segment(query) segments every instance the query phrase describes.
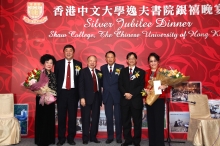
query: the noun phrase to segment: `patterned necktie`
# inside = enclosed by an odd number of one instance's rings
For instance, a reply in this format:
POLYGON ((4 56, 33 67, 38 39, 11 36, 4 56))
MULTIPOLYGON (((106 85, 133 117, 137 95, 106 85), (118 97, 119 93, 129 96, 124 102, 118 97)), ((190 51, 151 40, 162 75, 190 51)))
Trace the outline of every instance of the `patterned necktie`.
POLYGON ((110 75, 112 75, 112 66, 110 66, 110 75))
POLYGON ((131 67, 130 69, 130 73, 129 71, 130 79, 131 81, 132 74, 133 76, 132 69, 131 67))
POLYGON ((71 87, 71 83, 70 80, 71 80, 70 67, 70 63, 72 62, 68 62, 67 70, 66 83, 66 88, 68 91, 71 87))
POLYGON ((97 92, 97 83, 95 73, 94 74, 94 69, 92 69, 92 73, 93 83, 93 88, 94 92, 97 92))

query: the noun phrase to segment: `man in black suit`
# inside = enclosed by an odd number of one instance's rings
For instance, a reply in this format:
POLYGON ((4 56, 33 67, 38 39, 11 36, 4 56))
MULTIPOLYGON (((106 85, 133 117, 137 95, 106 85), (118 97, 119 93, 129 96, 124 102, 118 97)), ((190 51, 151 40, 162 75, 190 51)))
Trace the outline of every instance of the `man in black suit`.
POLYGON ((131 52, 129 53, 128 53, 126 58, 127 58, 128 67, 125 68, 121 70, 121 72, 119 76, 119 89, 121 93, 121 109, 122 115, 123 135, 125 140, 126 141, 120 145, 122 146, 127 146, 132 144, 132 143, 136 146, 140 146, 142 127, 142 116, 143 102, 141 92, 144 87, 145 83, 145 71, 141 69, 136 66, 137 60, 137 56, 135 53, 131 52), (132 126, 131 122, 131 118, 133 119, 134 127, 134 136, 132 139, 131 132, 131 126, 132 126))
POLYGON ((115 63, 115 53, 112 51, 108 51, 105 56, 105 57, 107 64, 101 66, 101 71, 103 75, 103 102, 105 106, 105 111, 107 122, 107 138, 106 143, 108 144, 112 142, 114 138, 114 126, 113 121, 115 118, 116 138, 116 142, 118 143, 122 143, 122 139, 121 141, 122 135, 122 126, 121 119, 120 100, 120 92, 118 88, 118 79, 120 72, 121 69, 125 66, 115 63))
POLYGON ((65 59, 60 60, 56 63, 54 71, 56 76, 57 84, 57 97, 58 119, 58 141, 57 145, 60 146, 64 144, 66 140, 66 135, 65 137, 66 129, 66 124, 67 112, 68 114, 68 129, 67 142, 71 145, 75 145, 74 139, 76 134, 76 120, 78 104, 79 99, 78 86, 78 82, 79 78, 80 70, 82 67, 82 63, 74 59, 73 58, 75 51, 74 47, 71 45, 66 45, 63 50, 65 58, 65 59))
POLYGON ((96 137, 98 132, 99 119, 100 115, 100 106, 102 106, 102 96, 101 91, 102 75, 100 71, 96 69, 95 68, 97 63, 97 59, 96 56, 92 55, 87 58, 88 67, 82 69, 79 80, 79 87, 80 99, 81 107, 82 127, 82 136, 83 144, 88 144, 89 138, 91 142, 100 143, 100 141, 98 141, 96 137), (92 121, 90 123, 90 117, 92 117, 92 121))

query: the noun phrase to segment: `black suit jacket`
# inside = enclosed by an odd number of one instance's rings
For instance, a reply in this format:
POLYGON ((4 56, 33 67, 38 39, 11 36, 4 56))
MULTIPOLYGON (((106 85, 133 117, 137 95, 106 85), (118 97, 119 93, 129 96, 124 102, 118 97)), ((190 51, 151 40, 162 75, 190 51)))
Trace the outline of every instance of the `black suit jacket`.
MULTIPOLYGON (((90 69, 87 67, 83 69, 82 70, 80 74, 79 81, 79 93, 80 99, 83 98, 85 98, 86 104, 92 104, 94 99, 93 82, 92 75, 90 69)), ((100 78, 99 79, 98 74, 101 73, 99 70, 95 69, 98 81, 98 87, 99 85, 98 90, 99 88, 98 95, 100 107, 102 104, 102 97, 101 90, 102 78, 100 78)))
POLYGON ((122 69, 120 74, 119 77, 119 89, 121 93, 121 106, 126 106, 130 104, 134 107, 134 108, 139 109, 143 108, 143 102, 141 92, 144 87, 145 83, 145 71, 137 67, 136 66, 133 72, 133 74, 134 76, 136 72, 137 73, 140 75, 139 77, 134 79, 135 80, 130 80, 129 69, 128 67, 122 69), (125 93, 129 93, 133 95, 131 99, 129 100, 125 99, 124 95, 125 93))
MULTIPOLYGON (((65 69, 65 59, 64 59, 57 61, 55 65, 54 72, 56 76, 57 86, 57 93, 58 99, 60 94, 60 93, 62 89, 64 79, 65 69)), ((80 69, 79 74, 76 74, 75 66, 80 66, 81 69, 82 67, 82 63, 74 59, 73 60, 73 64, 71 64, 72 66, 70 67, 73 67, 74 73, 74 83, 76 91, 78 91, 78 87, 79 77, 81 71, 80 69)))

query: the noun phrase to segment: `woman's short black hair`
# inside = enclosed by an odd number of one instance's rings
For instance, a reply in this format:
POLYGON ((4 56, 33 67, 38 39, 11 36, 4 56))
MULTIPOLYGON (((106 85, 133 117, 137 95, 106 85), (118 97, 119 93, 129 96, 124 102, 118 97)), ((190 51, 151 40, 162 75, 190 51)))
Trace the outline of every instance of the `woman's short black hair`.
POLYGON ((135 59, 137 59, 137 57, 136 53, 132 52, 129 52, 126 57, 127 60, 131 55, 134 55, 135 59))
POLYGON ((75 52, 75 48, 70 44, 68 44, 64 46, 63 51, 64 52, 66 48, 72 48, 73 52, 75 52))
POLYGON ((53 63, 53 66, 56 62, 56 61, 55 57, 49 54, 43 54, 45 55, 41 56, 40 60, 41 64, 43 64, 47 61, 51 59, 52 59, 53 63))
POLYGON ((153 52, 149 54, 148 59, 148 63, 150 61, 150 57, 153 57, 151 56, 156 57, 154 58, 158 61, 160 61, 160 56, 153 52))

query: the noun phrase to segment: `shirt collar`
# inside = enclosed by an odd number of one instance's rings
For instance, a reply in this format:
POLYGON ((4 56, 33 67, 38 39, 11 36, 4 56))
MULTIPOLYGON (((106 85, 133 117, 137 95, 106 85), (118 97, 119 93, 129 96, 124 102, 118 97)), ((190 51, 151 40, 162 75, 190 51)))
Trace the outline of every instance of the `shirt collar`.
POLYGON ((133 70, 134 72, 135 66, 131 67, 129 67, 129 71, 130 69, 131 68, 132 68, 132 72, 133 70))
MULTIPOLYGON (((111 67, 112 67, 113 70, 115 64, 114 63, 111 67)), ((108 68, 110 69, 110 65, 108 63, 108 68)))
POLYGON ((66 59, 65 58, 65 62, 68 63, 68 62, 73 63, 73 59, 69 61, 66 59))
MULTIPOLYGON (((92 70, 92 68, 88 67, 91 72, 92 70)), ((95 72, 95 67, 94 70, 95 72)))

